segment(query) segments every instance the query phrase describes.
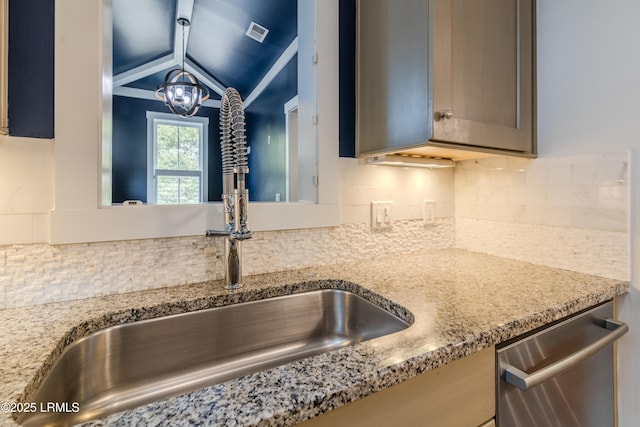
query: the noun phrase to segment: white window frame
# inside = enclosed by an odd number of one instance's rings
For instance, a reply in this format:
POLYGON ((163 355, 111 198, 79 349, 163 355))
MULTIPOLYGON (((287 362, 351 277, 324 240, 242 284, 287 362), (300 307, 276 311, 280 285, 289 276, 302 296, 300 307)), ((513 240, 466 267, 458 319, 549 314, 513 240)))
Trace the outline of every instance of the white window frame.
POLYGON ((8 0, 0 0, 0 134, 8 134, 8 129, 8 53, 8 0))
POLYGON ((200 176, 200 202, 207 202, 208 196, 208 133, 209 119, 205 117, 192 117, 188 118, 182 117, 169 113, 154 112, 148 111, 146 115, 147 119, 147 151, 148 155, 147 172, 147 204, 157 204, 157 176, 200 176), (166 124, 180 126, 197 127, 200 135, 199 141, 200 157, 200 171, 184 171, 172 170, 170 171, 157 169, 156 157, 156 132, 158 124, 166 124))

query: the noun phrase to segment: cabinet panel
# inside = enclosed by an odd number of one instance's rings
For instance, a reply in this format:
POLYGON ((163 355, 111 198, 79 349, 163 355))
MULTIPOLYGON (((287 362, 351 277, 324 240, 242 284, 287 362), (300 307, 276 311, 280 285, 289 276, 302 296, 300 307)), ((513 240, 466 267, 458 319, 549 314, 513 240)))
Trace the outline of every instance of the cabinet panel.
POLYGON ((451 111, 451 118, 441 118, 436 114, 432 139, 436 141, 452 142, 477 146, 527 152, 533 152, 533 29, 532 25, 533 5, 531 0, 484 0, 480 2, 468 0, 435 0, 434 41, 434 100, 436 112, 451 111))
POLYGON ((535 0, 362 0, 358 2, 357 95, 357 152, 360 156, 387 152, 404 152, 421 155, 435 155, 434 147, 531 156, 535 154, 535 117, 534 34, 535 0))
POLYGON ((422 427, 426 425, 433 427, 468 426, 480 426, 495 415, 495 349, 492 347, 413 378, 302 423, 306 427, 356 427, 385 426, 422 427))
POLYGON ((358 9, 357 114, 357 138, 359 152, 385 151, 388 147, 403 147, 427 141, 430 133, 428 82, 428 2, 424 0, 360 0, 357 5, 358 9))
POLYGON ((515 127, 517 123, 518 97, 517 58, 518 48, 517 44, 516 3, 510 0, 485 0, 478 2, 454 0, 436 2, 436 14, 438 18, 434 23, 436 35, 435 54, 440 61, 436 61, 435 74, 439 84, 434 87, 434 93, 437 109, 451 109, 456 118, 502 126, 515 127))

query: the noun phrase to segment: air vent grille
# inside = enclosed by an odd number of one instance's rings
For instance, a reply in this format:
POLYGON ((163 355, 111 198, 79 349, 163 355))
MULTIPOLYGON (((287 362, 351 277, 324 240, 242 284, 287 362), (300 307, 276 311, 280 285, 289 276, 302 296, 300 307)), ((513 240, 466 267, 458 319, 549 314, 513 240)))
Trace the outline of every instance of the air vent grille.
POLYGON ((263 42, 267 35, 270 30, 261 25, 256 23, 257 22, 252 21, 249 26, 245 34, 249 37, 261 43, 263 42))

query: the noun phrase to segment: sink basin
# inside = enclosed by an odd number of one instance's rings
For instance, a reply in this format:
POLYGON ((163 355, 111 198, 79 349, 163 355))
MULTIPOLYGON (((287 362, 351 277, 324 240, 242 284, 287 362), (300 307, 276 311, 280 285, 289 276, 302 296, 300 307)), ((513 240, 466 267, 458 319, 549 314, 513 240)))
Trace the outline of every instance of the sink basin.
POLYGON ((64 351, 29 402, 35 402, 39 408, 52 402, 68 407, 68 411, 24 413, 16 421, 26 426, 67 425, 83 422, 198 389, 275 366, 399 331, 408 327, 409 323, 351 292, 340 290, 319 290, 175 315, 110 327, 76 341, 64 351))

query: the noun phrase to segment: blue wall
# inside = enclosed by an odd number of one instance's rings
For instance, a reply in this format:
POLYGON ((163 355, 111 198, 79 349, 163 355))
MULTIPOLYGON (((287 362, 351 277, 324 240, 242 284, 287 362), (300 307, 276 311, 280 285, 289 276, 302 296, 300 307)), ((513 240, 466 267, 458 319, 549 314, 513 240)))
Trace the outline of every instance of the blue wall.
POLYGON ((41 138, 54 138, 54 0, 9 0, 9 27, 8 114, 10 135, 17 136, 41 138))
MULTIPOLYGON (((251 201, 275 201, 275 194, 280 192, 283 202, 286 196, 286 145, 284 104, 297 94, 297 58, 294 58, 276 77, 265 90, 246 111, 247 137, 250 147, 248 185, 251 201)), ((125 200, 141 200, 147 203, 147 126, 146 111, 169 112, 162 102, 113 96, 112 156, 112 203, 121 203, 125 200)), ((222 185, 219 126, 219 109, 203 108, 196 115, 209 118, 209 164, 208 201, 221 201, 222 185)))
POLYGON ((248 176, 249 196, 252 201, 276 201, 276 193, 281 194, 281 200, 286 201, 286 124, 284 112, 284 104, 297 95, 297 55, 276 77, 265 90, 249 107, 246 112, 247 132, 248 142, 251 148, 251 153, 249 157, 249 166, 250 172, 248 176))
MULTIPOLYGON (((147 111, 170 112, 168 108, 160 101, 145 100, 113 96, 112 157, 112 203, 121 203, 126 200, 141 200, 147 203, 147 111)), ((208 201, 220 201, 222 192, 221 159, 220 153, 219 120, 219 110, 211 108, 201 108, 196 116, 209 117, 208 154, 208 169, 209 173, 208 190, 208 201)))

